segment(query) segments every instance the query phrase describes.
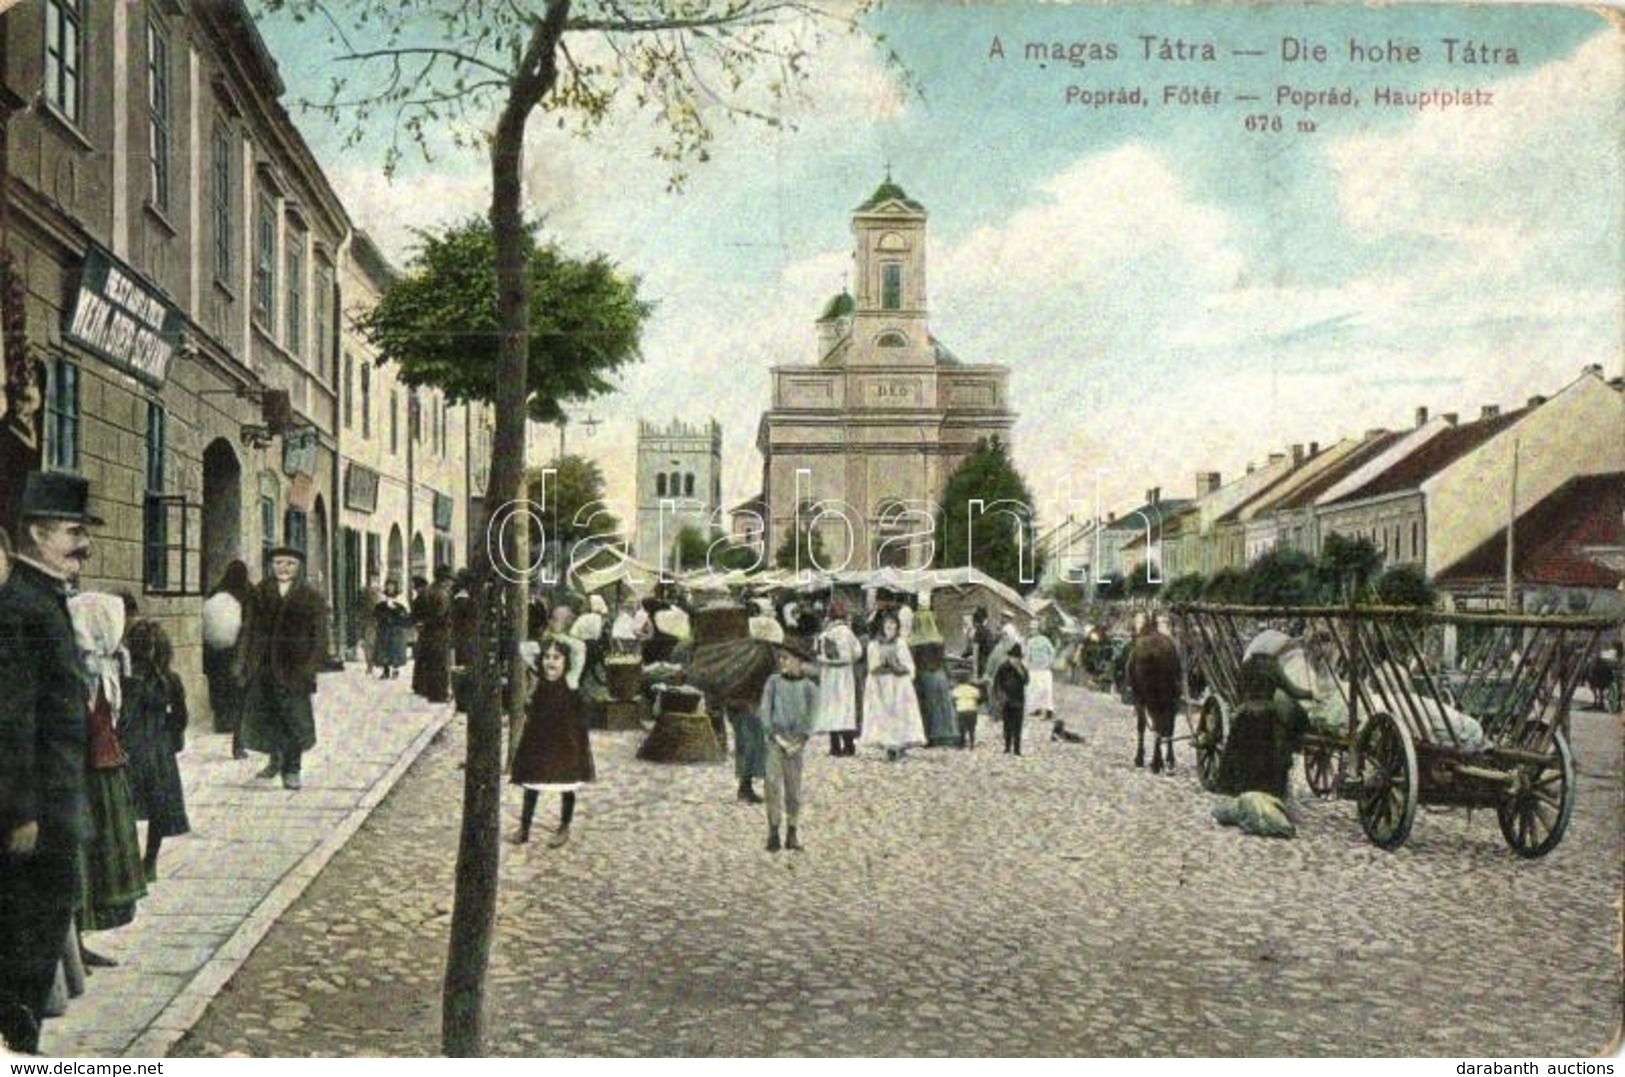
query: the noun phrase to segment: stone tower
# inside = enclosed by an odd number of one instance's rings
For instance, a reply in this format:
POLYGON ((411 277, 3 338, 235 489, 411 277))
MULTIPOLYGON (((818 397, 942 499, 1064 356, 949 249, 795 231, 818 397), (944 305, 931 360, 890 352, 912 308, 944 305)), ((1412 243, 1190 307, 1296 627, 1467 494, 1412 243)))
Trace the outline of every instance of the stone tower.
POLYGON ((816 323, 816 360, 772 367, 772 408, 761 417, 757 441, 764 460, 763 496, 768 514, 767 554, 771 561, 798 515, 817 515, 828 569, 919 566, 928 552, 929 521, 920 513, 933 510, 949 476, 980 439, 996 437, 1008 443, 1015 416, 1007 407, 1008 370, 1000 365, 963 363, 930 333, 927 294, 927 211, 889 177, 852 213, 854 288, 827 300, 816 323))
MULTIPOLYGON (((636 477, 636 536, 633 556, 654 567, 674 572, 677 567, 673 546, 681 529, 691 525, 708 538, 727 527, 727 522, 721 513, 721 428, 714 418, 703 424, 690 424, 676 419, 665 425, 639 420, 636 477)), ((684 571, 703 566, 682 565, 684 571)))

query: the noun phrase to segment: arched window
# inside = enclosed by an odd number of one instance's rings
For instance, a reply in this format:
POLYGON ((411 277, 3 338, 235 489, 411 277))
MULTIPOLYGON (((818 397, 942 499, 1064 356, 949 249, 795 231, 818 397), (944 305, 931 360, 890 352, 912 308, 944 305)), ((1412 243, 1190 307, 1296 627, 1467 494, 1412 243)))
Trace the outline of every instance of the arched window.
POLYGON ((658 473, 656 477, 657 493, 658 498, 667 496, 667 476, 663 473, 658 473))
POLYGON ((684 473, 684 487, 683 492, 685 497, 692 497, 694 492, 694 477, 693 473, 684 473))
POLYGON ((674 497, 679 496, 679 492, 681 488, 680 479, 680 473, 673 471, 668 478, 668 487, 670 495, 674 497))
POLYGON ((907 346, 907 338, 899 332, 892 331, 881 334, 876 341, 877 346, 890 348, 907 346))

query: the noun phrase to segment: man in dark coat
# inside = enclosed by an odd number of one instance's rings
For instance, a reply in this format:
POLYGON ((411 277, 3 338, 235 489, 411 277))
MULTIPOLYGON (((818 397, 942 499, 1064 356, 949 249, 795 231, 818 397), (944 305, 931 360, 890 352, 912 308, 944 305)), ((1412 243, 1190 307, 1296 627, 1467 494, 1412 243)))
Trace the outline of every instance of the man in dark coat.
POLYGON ((13 1052, 38 1053, 41 1018, 68 932, 79 881, 81 847, 92 831, 85 790, 87 696, 66 599, 90 552, 89 526, 102 523, 87 512, 88 482, 75 475, 34 472, 26 478, 19 504, 19 550, 9 579, 0 589, 0 752, 0 1037, 13 1052))
POLYGON ((436 582, 420 590, 413 606, 413 617, 418 629, 414 651, 413 692, 432 702, 446 702, 450 697, 450 633, 451 583, 449 566, 441 566, 436 573, 436 582))
POLYGON ((298 579, 304 560, 303 551, 282 546, 270 552, 272 577, 255 586, 245 613, 240 652, 245 687, 242 717, 242 741, 247 749, 269 753, 270 760, 259 776, 272 779, 280 773, 285 788, 300 789, 302 755, 316 743, 312 698, 316 690, 316 674, 325 664, 328 651, 326 607, 319 591, 298 579))

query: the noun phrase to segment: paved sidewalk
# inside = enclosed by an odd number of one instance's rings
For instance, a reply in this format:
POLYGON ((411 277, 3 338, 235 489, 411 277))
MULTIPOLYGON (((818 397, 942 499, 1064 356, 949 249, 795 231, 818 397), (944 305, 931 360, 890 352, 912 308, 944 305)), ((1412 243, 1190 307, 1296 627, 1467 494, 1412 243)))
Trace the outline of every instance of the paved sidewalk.
POLYGON ((232 760, 229 736, 193 729, 181 761, 192 834, 165 841, 159 876, 129 927, 88 937, 91 948, 119 960, 118 968, 94 970, 84 995, 71 1001, 67 1016, 48 1021, 42 1045, 49 1056, 160 1057, 190 1027, 281 916, 355 832, 452 716, 451 704, 430 704, 411 694, 409 676, 386 682, 367 677, 357 665, 321 676, 317 698, 318 746, 303 761, 304 789, 295 793, 255 776, 265 759, 232 760))

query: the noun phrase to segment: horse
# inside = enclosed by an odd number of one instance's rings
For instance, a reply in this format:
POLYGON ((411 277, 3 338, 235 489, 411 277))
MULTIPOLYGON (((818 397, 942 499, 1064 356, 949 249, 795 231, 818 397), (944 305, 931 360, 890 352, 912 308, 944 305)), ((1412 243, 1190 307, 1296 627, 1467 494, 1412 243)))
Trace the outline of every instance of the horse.
POLYGON ((1154 739, 1151 769, 1153 773, 1162 773, 1162 746, 1167 745, 1167 768, 1171 772, 1175 766, 1173 740, 1175 718, 1181 702, 1182 672, 1178 651, 1172 639, 1157 628, 1154 622, 1148 622, 1132 643, 1127 661, 1128 677, 1133 692, 1138 735, 1135 765, 1142 768, 1145 763, 1144 742, 1147 725, 1152 725, 1154 739))

